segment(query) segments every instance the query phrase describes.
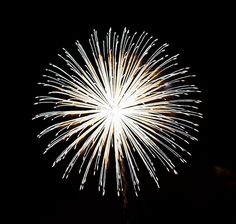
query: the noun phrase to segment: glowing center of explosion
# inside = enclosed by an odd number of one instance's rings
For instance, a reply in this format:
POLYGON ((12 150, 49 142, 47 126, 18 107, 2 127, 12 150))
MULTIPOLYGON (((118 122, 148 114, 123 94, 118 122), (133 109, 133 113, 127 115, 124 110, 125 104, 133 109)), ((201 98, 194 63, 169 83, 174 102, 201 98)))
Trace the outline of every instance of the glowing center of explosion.
POLYGON ((120 122, 121 117, 122 113, 122 110, 117 106, 118 107, 114 106, 115 107, 111 108, 111 114, 113 122, 117 123, 120 122))
POLYGON ((108 126, 113 126, 114 129, 112 130, 115 132, 120 133, 121 129, 122 118, 125 114, 124 115, 125 111, 121 105, 119 105, 114 99, 113 103, 114 102, 113 104, 108 106, 108 109, 104 110, 104 113, 103 113, 107 118, 108 126))

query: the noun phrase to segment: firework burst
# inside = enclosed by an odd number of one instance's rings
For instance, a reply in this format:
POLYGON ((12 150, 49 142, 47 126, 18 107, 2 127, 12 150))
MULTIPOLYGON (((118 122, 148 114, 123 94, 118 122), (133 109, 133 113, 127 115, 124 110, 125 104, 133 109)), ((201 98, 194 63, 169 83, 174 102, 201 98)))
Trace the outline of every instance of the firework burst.
POLYGON ((36 104, 49 104, 54 106, 51 111, 40 113, 33 118, 54 119, 53 124, 41 132, 38 137, 52 132, 56 135, 46 148, 45 153, 64 140, 71 140, 66 147, 56 159, 53 166, 64 158, 70 151, 74 151, 74 156, 65 171, 63 177, 67 178, 77 160, 82 159, 79 172, 83 171, 80 189, 84 187, 89 172, 99 173, 99 190, 105 193, 106 175, 110 157, 114 156, 115 161, 116 185, 118 195, 124 190, 123 169, 125 163, 129 172, 136 195, 139 190, 138 165, 135 159, 138 155, 159 188, 157 173, 152 158, 157 158, 168 170, 177 173, 174 165, 168 156, 170 152, 182 161, 186 162, 181 155, 181 151, 189 153, 181 145, 188 144, 190 139, 197 140, 194 136, 194 132, 197 131, 198 125, 192 117, 201 117, 197 105, 201 101, 194 99, 195 93, 199 92, 198 88, 189 82, 194 75, 188 73, 188 68, 178 68, 176 61, 178 55, 169 56, 164 53, 169 44, 165 44, 155 47, 157 41, 144 32, 139 36, 135 33, 129 35, 129 30, 125 29, 120 37, 110 29, 101 45, 98 39, 97 30, 92 34, 89 40, 92 51, 93 59, 89 57, 80 43, 76 42, 77 49, 86 66, 82 66, 65 48, 63 55, 59 55, 66 64, 65 69, 50 63, 50 68, 46 69, 45 82, 39 84, 49 88, 48 96, 38 96, 36 104))

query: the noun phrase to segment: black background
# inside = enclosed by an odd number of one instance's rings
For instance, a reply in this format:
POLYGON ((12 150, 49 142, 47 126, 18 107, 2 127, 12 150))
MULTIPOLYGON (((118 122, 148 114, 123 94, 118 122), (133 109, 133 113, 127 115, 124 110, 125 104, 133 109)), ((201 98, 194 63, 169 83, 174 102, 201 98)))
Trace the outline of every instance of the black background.
POLYGON ((15 124, 14 133, 10 135, 10 144, 15 153, 9 158, 15 160, 13 171, 8 177, 12 190, 13 199, 9 206, 10 210, 15 209, 18 213, 12 212, 9 218, 23 219, 25 223, 137 223, 185 223, 222 221, 226 223, 235 223, 235 191, 236 187, 234 146, 234 87, 233 82, 235 70, 233 68, 233 54, 235 47, 233 32, 233 17, 230 11, 230 6, 217 4, 174 4, 170 2, 163 4, 152 2, 112 2, 104 4, 90 2, 73 4, 69 3, 58 5, 39 4, 22 6, 8 27, 12 50, 10 58, 11 64, 8 68, 11 75, 15 93, 11 99, 15 101, 13 115, 17 120, 15 124), (161 188, 157 189, 147 175, 141 172, 141 191, 138 199, 131 193, 128 197, 128 207, 125 215, 122 200, 110 191, 103 197, 98 191, 96 179, 90 178, 83 192, 78 191, 80 179, 72 178, 67 181, 61 180, 63 165, 55 168, 50 168, 54 155, 42 156, 45 145, 35 137, 40 130, 41 124, 32 122, 31 119, 38 109, 32 106, 35 96, 39 94, 37 83, 48 63, 57 61, 56 54, 62 52, 62 46, 70 50, 75 48, 74 41, 79 40, 88 49, 88 39, 93 29, 97 29, 101 40, 110 27, 120 34, 125 26, 133 32, 147 31, 152 35, 159 38, 161 43, 168 42, 175 53, 181 53, 180 59, 183 64, 191 67, 191 72, 197 75, 196 82, 202 91, 201 98, 203 102, 201 108, 204 118, 201 122, 199 142, 191 144, 192 157, 188 159, 189 163, 185 166, 178 166, 179 176, 170 175, 161 169, 159 174, 161 188), (17 66, 17 69, 11 72, 17 66))

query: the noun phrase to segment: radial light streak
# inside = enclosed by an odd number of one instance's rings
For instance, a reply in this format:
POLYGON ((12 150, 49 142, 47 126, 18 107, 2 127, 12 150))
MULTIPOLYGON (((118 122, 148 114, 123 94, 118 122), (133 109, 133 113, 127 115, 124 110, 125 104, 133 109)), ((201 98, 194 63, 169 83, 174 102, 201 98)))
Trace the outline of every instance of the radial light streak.
POLYGON ((45 153, 52 148, 65 140, 72 140, 56 159, 53 166, 64 158, 70 151, 74 151, 74 156, 65 171, 63 177, 67 178, 77 160, 81 158, 81 163, 79 172, 84 171, 80 188, 82 190, 90 171, 99 172, 99 190, 105 193, 106 175, 111 156, 115 157, 116 186, 118 195, 124 190, 122 172, 125 165, 129 171, 136 196, 140 189, 138 174, 139 168, 136 159, 138 155, 159 188, 157 173, 152 158, 157 158, 168 170, 177 173, 174 165, 167 155, 171 153, 183 162, 187 161, 180 155, 181 151, 187 152, 181 145, 187 143, 191 140, 197 140, 192 134, 197 131, 198 125, 193 117, 203 117, 198 111, 197 104, 201 102, 190 96, 200 91, 188 81, 195 76, 188 73, 189 67, 179 68, 176 61, 178 55, 169 56, 164 53, 168 47, 166 43, 155 48, 157 40, 152 37, 148 37, 148 33, 144 32, 139 36, 135 33, 130 35, 129 30, 125 29, 120 37, 110 29, 101 45, 98 39, 97 30, 92 34, 89 42, 92 50, 93 60, 89 57, 80 43, 76 41, 77 49, 85 63, 85 67, 64 48, 64 55, 59 55, 66 64, 65 68, 52 64, 44 76, 46 81, 39 84, 49 88, 48 95, 37 97, 38 101, 34 104, 49 104, 54 106, 52 111, 37 114, 34 118, 50 118, 56 121, 37 136, 40 137, 51 132, 55 132, 55 137, 47 146, 45 153))

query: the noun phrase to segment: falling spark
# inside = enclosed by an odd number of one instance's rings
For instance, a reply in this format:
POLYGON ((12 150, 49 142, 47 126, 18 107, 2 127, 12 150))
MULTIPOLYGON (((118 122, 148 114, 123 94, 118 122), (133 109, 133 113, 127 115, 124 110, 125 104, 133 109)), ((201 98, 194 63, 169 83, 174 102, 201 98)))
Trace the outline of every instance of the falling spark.
POLYGON ((64 55, 59 55, 67 65, 67 70, 52 64, 44 76, 46 81, 39 84, 51 89, 47 96, 38 96, 36 104, 49 104, 54 106, 52 111, 40 113, 33 118, 51 118, 55 122, 39 134, 38 138, 51 132, 55 131, 55 137, 48 145, 44 153, 63 141, 72 140, 55 160, 53 166, 64 158, 71 150, 75 153, 64 173, 63 178, 67 178, 77 160, 81 159, 80 173, 83 169, 83 174, 80 189, 83 189, 88 175, 92 169, 94 173, 99 172, 99 191, 105 194, 106 175, 111 154, 115 160, 116 186, 118 196, 124 189, 124 181, 123 172, 126 163, 136 196, 140 190, 138 174, 139 167, 135 159, 138 155, 159 188, 158 179, 153 161, 155 157, 165 166, 168 171, 172 171, 177 174, 175 166, 167 154, 171 153, 183 162, 187 161, 180 155, 181 151, 188 153, 181 145, 187 143, 191 140, 197 140, 193 135, 198 127, 194 117, 203 117, 198 111, 197 104, 201 102, 190 96, 200 91, 195 85, 189 84, 188 80, 195 76, 188 73, 189 67, 178 68, 176 60, 179 55, 169 56, 164 53, 168 47, 166 43, 154 49, 157 41, 144 32, 139 36, 135 33, 131 35, 125 27, 121 37, 109 30, 104 41, 100 44, 96 30, 89 40, 92 51, 93 61, 88 55, 80 43, 76 42, 77 49, 85 63, 84 67, 64 48, 64 55))

